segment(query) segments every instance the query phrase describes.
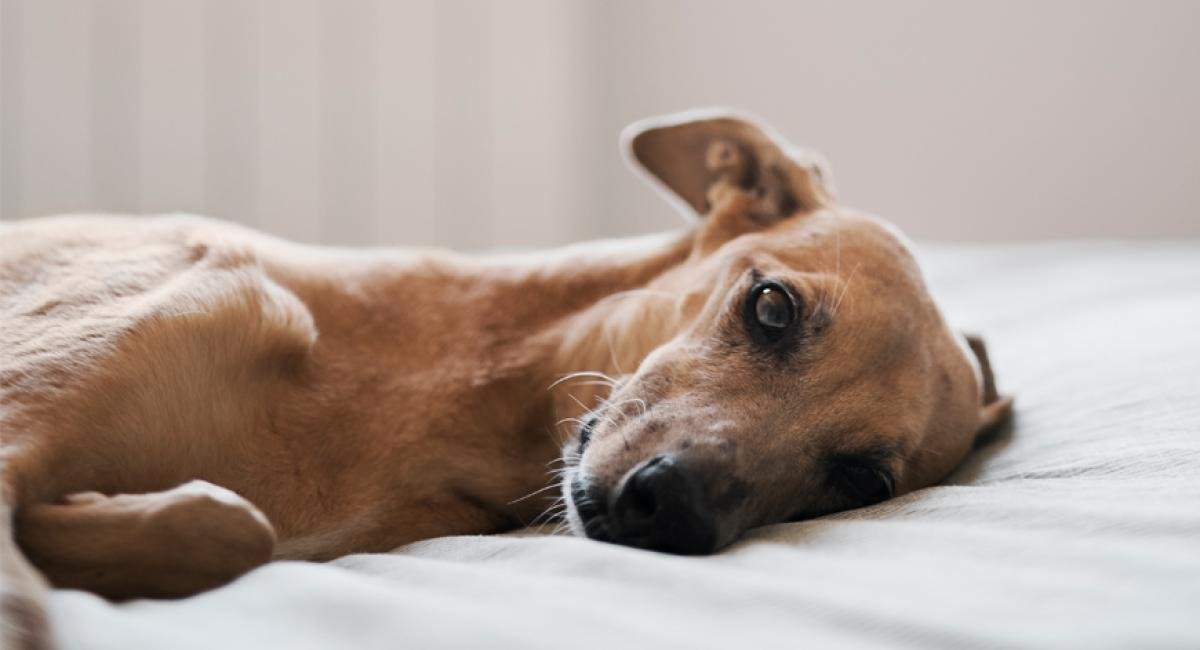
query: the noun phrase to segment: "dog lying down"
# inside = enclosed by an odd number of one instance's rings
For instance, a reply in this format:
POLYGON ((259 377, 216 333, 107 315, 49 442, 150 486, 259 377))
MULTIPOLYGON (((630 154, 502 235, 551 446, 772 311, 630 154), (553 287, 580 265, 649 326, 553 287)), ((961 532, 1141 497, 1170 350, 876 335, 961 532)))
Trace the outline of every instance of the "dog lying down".
POLYGON ((755 526, 865 506, 936 483, 961 461, 977 435, 1006 418, 1011 402, 997 396, 982 344, 951 332, 931 299, 909 248, 894 226, 836 205, 825 166, 752 121, 726 114, 691 113, 635 124, 624 138, 629 161, 670 199, 697 217, 684 232, 516 256, 468 257, 440 251, 331 249, 294 244, 225 223, 192 217, 69 216, 0 225, 0 428, 7 615, 36 627, 44 581, 118 598, 183 596, 220 585, 273 558, 324 560, 353 552, 386 551, 416 539, 514 528, 545 513, 561 513, 575 533, 618 544, 683 553, 713 553, 755 526))

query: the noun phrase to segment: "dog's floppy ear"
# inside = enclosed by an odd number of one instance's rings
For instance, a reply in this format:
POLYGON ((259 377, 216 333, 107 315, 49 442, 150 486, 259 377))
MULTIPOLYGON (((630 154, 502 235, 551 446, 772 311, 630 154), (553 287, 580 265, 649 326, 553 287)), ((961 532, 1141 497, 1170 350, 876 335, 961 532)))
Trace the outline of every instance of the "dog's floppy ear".
POLYGON ((983 339, 977 335, 965 335, 966 340, 970 349, 977 361, 982 381, 981 391, 982 395, 977 437, 986 438, 1011 418, 1013 403, 1012 396, 1001 396, 996 387, 994 376, 983 339))
POLYGON ((708 197, 710 188, 723 179, 753 193, 757 197, 756 216, 763 218, 781 218, 797 212, 807 212, 833 202, 832 179, 827 164, 815 153, 793 147, 755 119, 723 109, 692 111, 645 120, 630 125, 622 134, 623 151, 629 164, 687 216, 706 215, 711 208, 708 197))

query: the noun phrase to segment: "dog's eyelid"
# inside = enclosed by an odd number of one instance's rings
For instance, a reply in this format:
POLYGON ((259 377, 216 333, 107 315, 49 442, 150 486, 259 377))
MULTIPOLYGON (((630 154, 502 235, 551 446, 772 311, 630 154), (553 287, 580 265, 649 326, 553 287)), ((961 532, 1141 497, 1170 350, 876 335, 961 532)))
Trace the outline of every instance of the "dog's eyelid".
POLYGON ((877 444, 851 451, 836 452, 830 455, 829 459, 832 464, 843 466, 847 465, 878 470, 892 475, 892 469, 900 458, 902 450, 897 448, 892 444, 877 444))
POLYGON ((830 471, 831 478, 847 492, 860 501, 862 505, 870 505, 892 497, 895 493, 895 475, 887 464, 859 455, 837 457, 830 471))

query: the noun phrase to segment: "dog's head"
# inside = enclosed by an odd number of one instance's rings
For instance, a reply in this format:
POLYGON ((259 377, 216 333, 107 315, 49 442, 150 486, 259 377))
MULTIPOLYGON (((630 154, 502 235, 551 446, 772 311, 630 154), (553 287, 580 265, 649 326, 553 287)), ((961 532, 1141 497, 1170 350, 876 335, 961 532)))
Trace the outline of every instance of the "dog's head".
POLYGON ((816 156, 797 152, 751 120, 725 115, 688 115, 633 125, 625 138, 631 161, 680 206, 699 216, 690 260, 657 279, 651 288, 670 297, 677 330, 630 374, 617 383, 606 407, 587 414, 564 452, 569 461, 563 482, 571 527, 588 536, 641 547, 687 553, 711 552, 733 541, 748 528, 868 505, 938 482, 964 458, 978 434, 999 424, 1010 412, 1010 399, 998 397, 981 342, 952 333, 932 301, 912 254, 897 230, 880 220, 847 212, 834 204, 828 171, 816 156))

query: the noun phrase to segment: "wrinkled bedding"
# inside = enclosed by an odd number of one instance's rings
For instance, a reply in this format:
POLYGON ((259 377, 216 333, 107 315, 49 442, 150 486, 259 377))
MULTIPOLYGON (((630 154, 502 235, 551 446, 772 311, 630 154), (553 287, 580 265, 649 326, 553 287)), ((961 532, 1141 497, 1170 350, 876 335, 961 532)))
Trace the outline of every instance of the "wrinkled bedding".
POLYGON ((84 592, 59 590, 52 595, 50 614, 65 648, 514 648, 993 647, 1200 647, 1200 244, 1090 242, 984 246, 923 246, 921 252, 931 284, 954 324, 985 333, 1002 390, 1017 394, 1016 424, 978 451, 946 483, 869 508, 807 522, 765 527, 714 558, 682 558, 531 531, 502 536, 442 538, 414 544, 388 554, 354 555, 327 564, 277 563, 260 568, 225 588, 182 601, 111 604, 84 592))

